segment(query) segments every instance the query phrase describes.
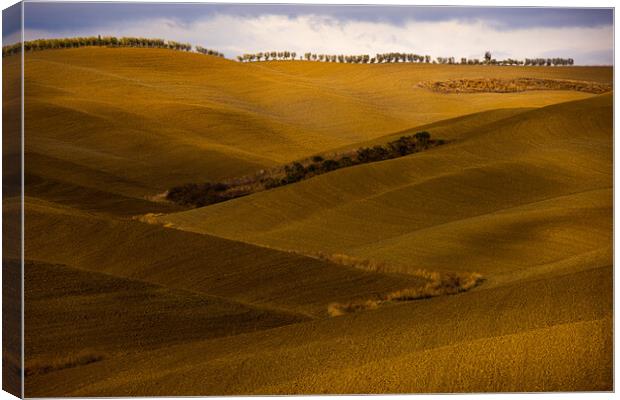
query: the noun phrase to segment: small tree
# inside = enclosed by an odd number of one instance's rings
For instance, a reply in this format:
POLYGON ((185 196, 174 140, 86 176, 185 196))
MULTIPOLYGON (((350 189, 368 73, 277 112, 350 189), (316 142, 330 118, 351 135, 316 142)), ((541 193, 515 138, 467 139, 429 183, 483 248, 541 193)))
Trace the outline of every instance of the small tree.
POLYGON ((430 133, 426 131, 420 131, 422 132, 417 132, 415 135, 416 140, 422 145, 425 146, 427 145, 430 139, 430 133))
POLYGON ((491 62, 492 56, 490 51, 486 51, 484 57, 485 61, 487 64, 491 62))

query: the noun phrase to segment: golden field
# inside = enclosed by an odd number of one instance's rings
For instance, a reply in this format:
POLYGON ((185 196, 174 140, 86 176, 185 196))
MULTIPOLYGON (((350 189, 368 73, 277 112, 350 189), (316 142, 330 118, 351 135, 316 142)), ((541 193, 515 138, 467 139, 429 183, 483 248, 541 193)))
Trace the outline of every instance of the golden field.
MULTIPOLYGON (((78 396, 563 391, 612 390, 612 301, 613 95, 570 90, 528 90, 517 92, 440 93, 421 87, 420 82, 486 79, 570 80, 610 86, 612 67, 515 67, 415 64, 342 64, 296 61, 239 63, 217 57, 161 49, 79 48, 25 54, 26 396, 78 396), (163 200, 162 193, 176 185, 230 179, 319 154, 328 155, 392 140, 424 130, 448 143, 407 156, 340 169, 291 184, 192 210, 163 200), (341 314, 327 312, 334 305, 374 304, 341 314), (466 290, 460 291, 434 284, 454 276, 466 290)), ((5 219, 19 212, 16 199, 6 199, 5 219)), ((11 55, 3 60, 6 69, 19 60, 11 55)))

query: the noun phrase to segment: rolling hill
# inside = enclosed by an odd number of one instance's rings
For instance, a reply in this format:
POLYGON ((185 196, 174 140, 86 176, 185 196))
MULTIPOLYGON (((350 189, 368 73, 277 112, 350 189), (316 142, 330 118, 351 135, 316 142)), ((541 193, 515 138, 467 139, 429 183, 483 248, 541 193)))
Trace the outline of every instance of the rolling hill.
MULTIPOLYGON (((419 81, 484 75, 521 76, 549 76, 610 82, 611 70, 604 68, 488 68, 464 66, 402 65, 350 65, 296 62, 239 63, 217 57, 159 49, 103 48, 83 48, 26 53, 26 84, 27 154, 34 159, 43 156, 71 163, 74 173, 88 179, 88 171, 79 171, 96 165, 100 172, 119 178, 114 190, 124 195, 153 195, 176 184, 204 180, 215 180, 238 175, 423 124, 489 109, 540 106, 590 96, 586 93, 566 91, 527 92, 510 94, 481 93, 467 96, 467 102, 457 95, 445 95, 417 87, 419 81), (120 187, 120 182, 127 182, 131 187, 120 187)), ((32 164, 31 173, 47 179, 46 170, 32 164)))
MULTIPOLYGON (((26 53, 25 275, 27 396, 201 395, 612 390, 613 234, 612 230, 613 94, 542 90, 513 93, 439 93, 418 86, 419 82, 464 79, 566 79, 611 84, 612 67, 507 67, 399 64, 359 65, 293 61, 238 63, 217 57, 161 49, 85 48, 26 53), (423 130, 449 143, 409 156, 336 170, 306 180, 202 208, 188 209, 162 201, 157 195, 178 184, 233 178, 317 154, 329 154, 385 142, 423 130), (480 272, 484 283, 458 295, 382 304, 379 308, 333 317, 327 313, 328 304, 369 300, 393 291, 427 284, 419 269, 442 274, 480 272), (337 255, 361 262, 339 263, 337 255)), ((16 201, 4 208, 4 218, 15 217, 20 210, 16 201)), ((6 69, 18 61, 11 56, 2 59, 6 69)))
POLYGON ((400 268, 465 269, 489 272, 499 269, 504 271, 552 261, 558 257, 611 245, 611 209, 612 111, 610 94, 556 105, 521 113, 481 125, 459 118, 451 123, 465 126, 461 132, 454 126, 439 126, 437 134, 430 128, 431 135, 445 137, 455 142, 425 152, 387 161, 339 170, 298 183, 207 207, 161 216, 161 221, 182 229, 208 233, 276 248, 309 252, 345 253, 354 256, 389 261, 400 268))
POLYGON ((277 251, 211 236, 179 231, 130 220, 117 219, 85 213, 68 207, 62 207, 40 200, 26 199, 26 253, 29 260, 68 265, 82 269, 165 286, 169 288, 209 294, 251 304, 312 316, 325 316, 328 303, 414 286, 420 283, 420 278, 414 277, 367 272, 285 252, 277 251))
POLYGON ((611 266, 601 266, 590 271, 485 290, 478 290, 461 295, 416 302, 335 318, 292 325, 270 330, 177 346, 168 349, 105 360, 78 369, 58 371, 47 376, 32 377, 33 395, 44 393, 67 393, 78 396, 99 395, 152 395, 170 392, 180 395, 213 394, 378 393, 521 391, 580 391, 609 390, 612 377, 611 334, 611 266), (57 382, 67 382, 68 386, 59 389, 57 382))

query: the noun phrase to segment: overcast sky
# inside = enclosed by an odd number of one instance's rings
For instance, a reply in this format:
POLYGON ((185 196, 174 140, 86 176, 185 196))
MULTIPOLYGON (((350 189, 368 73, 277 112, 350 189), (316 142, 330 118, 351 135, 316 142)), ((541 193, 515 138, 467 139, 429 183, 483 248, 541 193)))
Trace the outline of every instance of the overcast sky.
MULTIPOLYGON (((494 58, 573 57, 577 64, 613 64, 613 13, 611 9, 525 8, 381 6, 269 5, 128 3, 32 3, 25 4, 26 39, 88 35, 141 36, 177 40, 222 51, 229 58, 243 53, 273 50, 291 50, 301 54, 307 51, 330 54, 373 54, 393 51, 456 57, 482 58, 485 50, 491 50, 494 58)), ((4 19, 3 34, 6 40, 20 28, 4 19)))

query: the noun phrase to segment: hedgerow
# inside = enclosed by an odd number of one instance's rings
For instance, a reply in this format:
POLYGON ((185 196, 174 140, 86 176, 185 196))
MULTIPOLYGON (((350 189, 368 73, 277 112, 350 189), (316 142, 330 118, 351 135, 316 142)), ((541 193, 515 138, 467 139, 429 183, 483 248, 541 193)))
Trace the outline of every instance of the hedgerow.
POLYGON ((166 195, 167 199, 181 205, 199 207, 217 203, 253 193, 294 183, 336 170, 362 164, 387 160, 404 156, 444 144, 446 141, 431 139, 430 132, 422 131, 414 134, 400 137, 383 145, 377 145, 370 147, 361 147, 353 151, 332 155, 331 159, 321 155, 316 155, 304 160, 298 161, 252 175, 239 178, 234 178, 224 182, 216 183, 191 183, 171 188, 166 195))

